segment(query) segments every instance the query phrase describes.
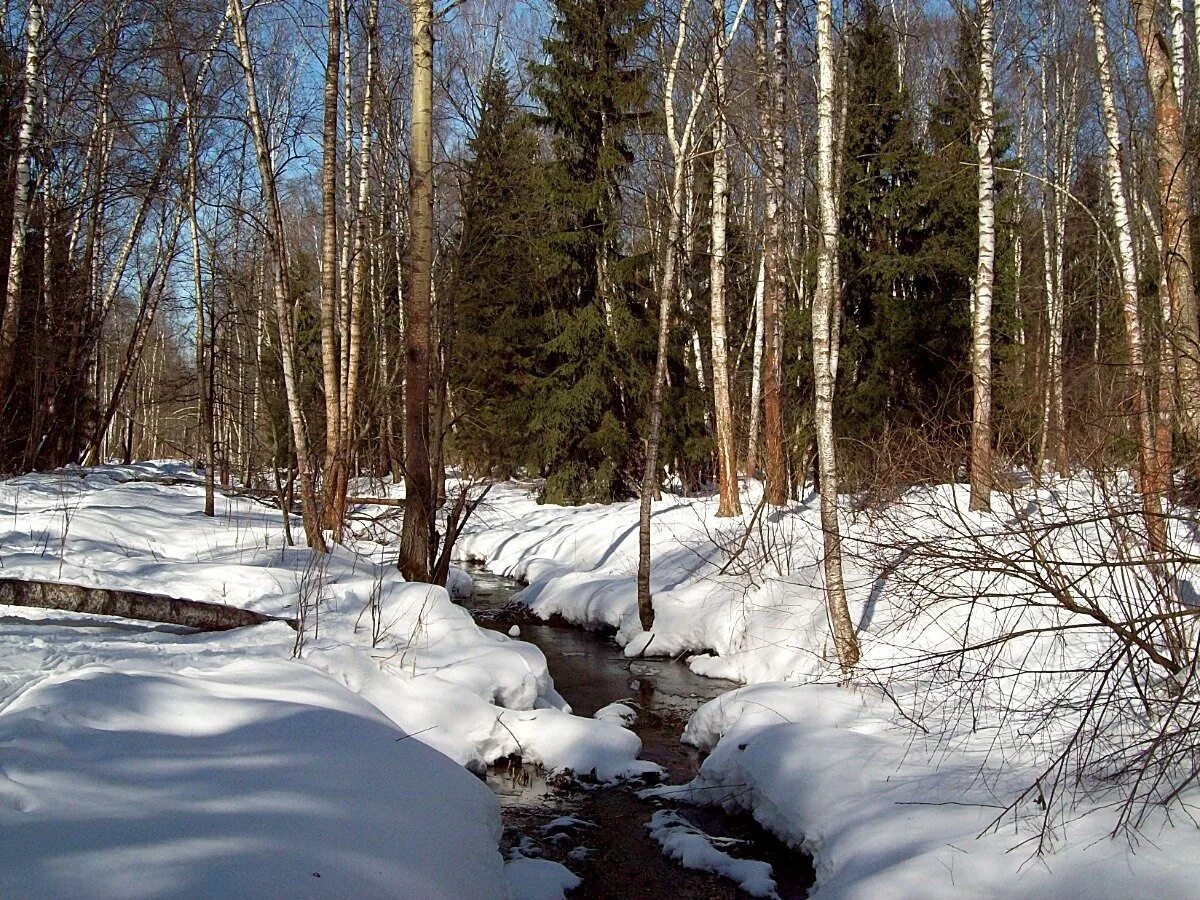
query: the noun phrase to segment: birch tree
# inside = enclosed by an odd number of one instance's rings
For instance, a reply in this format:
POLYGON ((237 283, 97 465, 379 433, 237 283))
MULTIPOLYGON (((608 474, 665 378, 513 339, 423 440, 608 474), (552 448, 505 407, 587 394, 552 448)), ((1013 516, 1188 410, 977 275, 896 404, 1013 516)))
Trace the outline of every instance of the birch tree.
POLYGON ((398 566, 408 581, 428 581, 431 574, 432 531, 434 527, 434 502, 429 443, 430 416, 429 403, 433 245, 432 103, 433 99, 433 0, 413 0, 410 202, 411 262, 410 288, 406 295, 405 370, 405 480, 406 500, 398 566))
POLYGON ((843 671, 849 671, 858 663, 860 652, 845 593, 837 496, 838 476, 833 419, 833 400, 837 374, 839 295, 836 261, 838 252, 839 230, 835 175, 835 69, 832 0, 817 0, 818 101, 817 182, 820 234, 817 286, 812 309, 813 364, 815 405, 814 412, 820 479, 820 515, 825 553, 823 563, 827 611, 837 656, 843 671))
POLYGON ((1124 150, 1114 94, 1102 0, 1089 0, 1101 103, 1101 114, 1106 141, 1105 152, 1105 174, 1117 237, 1120 268, 1121 304, 1124 326, 1132 417, 1136 436, 1140 491, 1152 552, 1162 553, 1166 545, 1165 525, 1162 515, 1162 497, 1166 489, 1154 449, 1154 430, 1151 414, 1140 307, 1140 294, 1132 227, 1125 191, 1122 166, 1124 150))
POLYGON ((245 84, 248 125, 252 135, 265 209, 263 228, 268 248, 269 268, 267 279, 271 284, 280 345, 279 349, 288 415, 295 447, 305 533, 310 547, 317 552, 325 552, 327 547, 321 525, 307 430, 300 404, 289 268, 283 218, 277 190, 275 169, 265 121, 260 108, 253 58, 242 0, 229 0, 230 21, 245 84))
POLYGON ((342 524, 337 518, 339 484, 343 477, 340 467, 341 452, 339 444, 341 429, 340 369, 336 328, 338 292, 337 171, 337 146, 341 34, 341 0, 327 0, 327 45, 324 78, 324 110, 322 134, 321 194, 322 198, 321 283, 320 313, 322 370, 324 390, 326 439, 322 513, 323 525, 334 530, 336 540, 342 524))
POLYGON ((26 53, 20 127, 17 140, 11 235, 4 310, 0 322, 0 404, 7 399, 20 322, 25 261, 30 211, 31 177, 31 162, 35 130, 40 109, 41 52, 44 11, 41 0, 30 0, 26 22, 26 53))
POLYGON ((972 367, 973 399, 970 509, 975 510, 991 510, 990 494, 992 484, 991 457, 993 436, 991 423, 992 377, 991 319, 995 253, 995 222, 994 199, 995 181, 994 158, 995 131, 993 101, 994 93, 994 15, 993 0, 978 0, 980 77, 978 101, 979 115, 976 138, 978 158, 978 252, 972 309, 972 367))
POLYGON ((723 517, 738 515, 741 511, 737 474, 737 458, 731 397, 727 339, 726 293, 726 251, 729 198, 729 165, 727 139, 726 105, 727 83, 726 67, 725 0, 713 0, 712 10, 714 29, 712 44, 713 121, 712 138, 713 145, 710 286, 710 314, 714 407, 718 456, 720 496, 717 515, 723 517))

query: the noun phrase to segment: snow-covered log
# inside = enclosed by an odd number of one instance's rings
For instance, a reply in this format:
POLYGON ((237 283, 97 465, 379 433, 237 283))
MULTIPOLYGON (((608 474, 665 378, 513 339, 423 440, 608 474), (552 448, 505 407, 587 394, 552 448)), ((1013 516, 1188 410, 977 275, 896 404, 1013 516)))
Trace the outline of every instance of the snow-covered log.
POLYGON ((222 631, 281 620, 295 629, 296 620, 275 617, 228 605, 182 599, 153 594, 47 581, 15 579, 0 579, 0 603, 16 606, 37 607, 94 615, 112 616, 161 623, 207 631, 222 631))

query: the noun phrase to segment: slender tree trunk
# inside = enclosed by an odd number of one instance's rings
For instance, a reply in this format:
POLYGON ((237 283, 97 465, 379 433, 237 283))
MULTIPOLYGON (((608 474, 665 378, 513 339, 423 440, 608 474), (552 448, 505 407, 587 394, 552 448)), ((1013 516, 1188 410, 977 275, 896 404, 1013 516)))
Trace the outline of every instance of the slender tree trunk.
POLYGON ((714 39, 712 53, 714 120, 712 132, 713 150, 711 229, 710 308, 714 407, 719 466, 720 497, 717 515, 721 517, 739 515, 741 511, 737 473, 737 457, 732 408, 728 356, 726 310, 726 235, 729 200, 728 171, 729 167, 725 113, 726 91, 725 0, 713 0, 714 39))
POLYGON ((327 56, 324 77, 324 112, 322 138, 322 218, 320 319, 326 438, 322 514, 323 526, 333 529, 336 541, 341 533, 341 522, 334 520, 338 507, 339 486, 344 476, 340 467, 341 453, 339 445, 341 426, 340 371, 336 325, 338 283, 337 248, 337 145, 341 36, 341 0, 328 0, 327 56))
POLYGON ((256 158, 266 211, 265 232, 272 269, 271 273, 275 310, 280 340, 280 358, 292 436, 297 457, 303 520, 308 543, 315 552, 326 552, 327 548, 321 524, 312 472, 312 462, 307 433, 301 410, 294 352, 295 344, 287 251, 282 215, 276 188, 275 173, 265 126, 259 106, 252 58, 242 0, 229 0, 230 16, 246 87, 247 101, 247 116, 254 141, 256 158))
POLYGON ((835 77, 832 0, 817 0, 818 96, 818 161, 817 184, 821 234, 820 238, 817 289, 813 300, 812 321, 815 408, 814 413, 820 475, 820 511, 825 553, 823 562, 827 610, 835 647, 843 671, 849 671, 858 663, 860 652, 845 593, 837 502, 838 479, 833 421, 833 400, 836 381, 836 319, 839 315, 836 259, 838 252, 839 228, 835 187, 834 133, 835 77))
POLYGON ((367 277, 367 238, 371 148, 378 0, 368 0, 366 31, 366 67, 361 129, 359 181, 356 200, 357 205, 354 226, 352 271, 348 294, 350 309, 346 356, 347 362, 339 444, 343 457, 335 511, 337 523, 345 523, 347 479, 352 470, 351 457, 356 440, 355 425, 361 364, 362 323, 367 277))
POLYGON ((429 452, 429 379, 430 375, 433 238, 432 103, 433 19, 432 0, 413 1, 410 209, 411 224, 411 281, 406 300, 405 367, 405 471, 406 503, 398 564, 407 581, 428 581, 431 573, 431 534, 434 524, 434 505, 429 452))
MULTIPOLYGON (((1157 0, 1131 0, 1138 39, 1144 61, 1153 107, 1153 136, 1158 169, 1167 340, 1176 382, 1163 388, 1163 395, 1175 390, 1177 423, 1193 453, 1200 447, 1200 356, 1197 341, 1197 313, 1192 275, 1192 254, 1189 218, 1183 119, 1173 73, 1169 48, 1156 20, 1157 0)), ((1160 466, 1164 466, 1163 478, 1170 472, 1169 451, 1163 445, 1169 441, 1169 428, 1165 423, 1160 426, 1160 466)))
POLYGON ((44 12, 41 0, 29 0, 26 30, 26 54, 21 121, 16 150, 15 179, 12 212, 12 227, 4 311, 0 321, 0 406, 7 402, 20 322, 21 298, 29 219, 31 186, 31 158, 39 105, 41 69, 41 39, 44 12))
POLYGON ((765 252, 760 259, 754 295, 753 313, 754 345, 752 353, 752 365, 746 469, 748 479, 756 477, 759 468, 758 461, 760 426, 762 415, 762 374, 765 336, 764 309, 765 274, 765 252))
POLYGON ((694 126, 707 81, 692 94, 691 106, 681 131, 676 120, 674 92, 676 79, 687 33, 686 21, 691 0, 684 0, 678 12, 677 33, 673 53, 667 65, 664 107, 667 136, 673 169, 669 200, 669 219, 663 255, 662 276, 659 286, 659 320, 656 365, 651 388, 650 415, 639 507, 639 553, 637 579, 637 603, 640 623, 644 631, 652 630, 654 616, 650 586, 651 546, 650 538, 652 502, 658 492, 658 455, 661 423, 663 387, 666 380, 672 305, 677 288, 679 247, 685 213, 686 181, 694 126))
POLYGON ((789 492, 783 408, 782 355, 782 317, 786 294, 786 250, 783 237, 784 207, 784 69, 786 58, 785 0, 762 0, 758 37, 760 122, 765 140, 764 155, 764 254, 766 269, 763 300, 764 338, 763 389, 766 492, 768 503, 777 506, 786 505, 789 492), (774 15, 769 63, 767 49, 768 3, 774 15))
POLYGON ((994 19, 993 0, 979 0, 980 57, 979 116, 976 139, 978 158, 978 244, 977 267, 974 285, 972 359, 973 400, 970 509, 975 510, 991 510, 990 494, 992 485, 992 446, 991 403, 992 399, 991 318, 995 251, 994 174, 994 121, 993 104, 994 82, 994 19))
POLYGON ((204 514, 209 517, 215 516, 214 478, 213 391, 212 373, 209 363, 214 354, 208 339, 208 323, 210 318, 207 314, 203 289, 198 205, 199 175, 197 140, 193 103, 190 91, 185 91, 185 101, 187 105, 188 181, 188 212, 192 269, 192 286, 196 316, 195 331, 195 360, 198 394, 198 440, 205 467, 205 499, 204 514))

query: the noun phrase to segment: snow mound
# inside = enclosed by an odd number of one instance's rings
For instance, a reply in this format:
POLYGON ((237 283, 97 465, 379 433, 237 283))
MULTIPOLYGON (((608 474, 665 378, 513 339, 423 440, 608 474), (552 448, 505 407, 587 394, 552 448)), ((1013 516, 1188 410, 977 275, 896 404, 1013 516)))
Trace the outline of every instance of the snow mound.
POLYGON ((518 855, 505 865, 504 876, 509 895, 514 900, 559 900, 582 883, 581 879, 560 863, 518 855))
POLYGON ((0 746, 4 747, 0 794, 0 829, 5 835, 0 895, 25 897, 296 896, 492 897, 502 876, 495 799, 484 785, 447 759, 398 730, 370 705, 312 669, 286 661, 258 660, 177 672, 90 666, 46 678, 20 695, 0 715, 0 746))
POLYGON ((717 848, 716 843, 729 843, 709 835, 692 825, 676 812, 669 810, 656 811, 647 826, 652 838, 662 846, 664 853, 686 868, 713 873, 732 881, 748 894, 755 897, 778 898, 771 865, 761 861, 736 858, 717 848))

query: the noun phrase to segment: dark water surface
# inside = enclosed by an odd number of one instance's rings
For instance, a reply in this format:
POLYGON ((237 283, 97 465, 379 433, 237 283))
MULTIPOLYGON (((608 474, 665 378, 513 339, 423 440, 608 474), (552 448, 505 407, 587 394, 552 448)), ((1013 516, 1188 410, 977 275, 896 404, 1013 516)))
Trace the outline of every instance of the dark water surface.
MULTIPOLYGON (((500 800, 505 828, 503 849, 521 848, 527 853, 562 862, 585 881, 572 897, 605 898, 732 898, 745 896, 733 883, 718 876, 684 869, 667 858, 646 830, 646 823, 661 804, 639 799, 630 787, 550 783, 531 765, 492 767, 486 779, 500 800), (546 828, 547 824, 569 816, 583 823, 561 822, 546 828)), ((612 702, 622 702, 636 710, 639 718, 633 728, 642 740, 642 757, 663 766, 669 784, 690 781, 700 766, 700 754, 678 741, 690 714, 703 703, 737 686, 733 683, 700 677, 680 662, 660 659, 628 660, 610 637, 560 622, 538 622, 511 601, 522 585, 491 574, 479 567, 468 567, 476 585, 476 596, 463 602, 481 626, 506 632, 517 623, 521 639, 539 646, 546 658, 557 689, 578 715, 588 716, 612 702)), ((810 858, 799 850, 789 849, 746 816, 730 816, 719 809, 680 807, 678 812, 708 834, 745 840, 727 853, 770 862, 781 898, 804 898, 814 879, 810 858)))

